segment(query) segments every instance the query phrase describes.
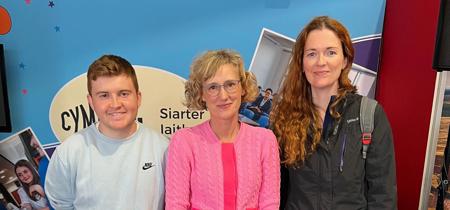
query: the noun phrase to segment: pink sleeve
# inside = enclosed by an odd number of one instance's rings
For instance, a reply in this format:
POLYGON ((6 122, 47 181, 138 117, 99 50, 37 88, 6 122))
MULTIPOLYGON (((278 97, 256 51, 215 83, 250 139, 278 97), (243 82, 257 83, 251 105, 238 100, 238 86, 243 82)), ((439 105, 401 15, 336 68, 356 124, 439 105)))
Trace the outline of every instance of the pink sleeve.
POLYGON ((263 172, 262 183, 259 199, 259 209, 264 210, 278 210, 280 203, 280 163, 278 145, 276 138, 273 133, 268 129, 267 135, 263 135, 268 139, 264 139, 265 142, 263 152, 262 168, 263 172))
POLYGON ((190 186, 191 166, 192 154, 189 146, 187 142, 187 135, 182 135, 186 133, 181 132, 177 132, 172 136, 168 150, 168 154, 167 165, 165 175, 165 200, 166 204, 165 208, 166 210, 177 209, 175 210, 190 209, 190 186))

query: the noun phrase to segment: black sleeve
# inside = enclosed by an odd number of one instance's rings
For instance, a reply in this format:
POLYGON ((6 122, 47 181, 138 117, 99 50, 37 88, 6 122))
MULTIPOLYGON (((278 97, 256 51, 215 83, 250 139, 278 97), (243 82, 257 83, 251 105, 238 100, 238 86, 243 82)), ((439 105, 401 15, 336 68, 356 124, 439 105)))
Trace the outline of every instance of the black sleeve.
POLYGON ((286 209, 285 208, 287 200, 288 193, 289 187, 289 172, 287 167, 283 164, 282 163, 280 168, 281 172, 281 176, 280 193, 280 210, 286 209))
POLYGON ((251 105, 251 106, 255 106, 258 107, 261 102, 260 100, 261 96, 259 96, 255 99, 256 100, 252 102, 251 105))
POLYGON ((262 110, 264 113, 269 114, 272 108, 272 102, 273 101, 269 100, 263 105, 262 110))
POLYGON ((377 209, 381 209, 385 210, 390 209, 397 209, 397 194, 396 173, 394 149, 393 136, 389 122, 381 106, 378 105, 375 112, 374 129, 372 137, 372 142, 368 150, 366 164, 367 195, 368 207, 369 210, 377 209))

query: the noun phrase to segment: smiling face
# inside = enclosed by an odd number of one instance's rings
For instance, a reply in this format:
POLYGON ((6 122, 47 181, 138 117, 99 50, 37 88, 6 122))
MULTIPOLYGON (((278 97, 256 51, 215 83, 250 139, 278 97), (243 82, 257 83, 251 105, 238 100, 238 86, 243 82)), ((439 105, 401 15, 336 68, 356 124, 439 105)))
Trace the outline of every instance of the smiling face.
POLYGON ((123 74, 116 76, 106 76, 98 77, 95 81, 91 81, 91 94, 88 95, 88 102, 95 112, 99 119, 99 130, 105 135, 112 138, 125 138, 133 134, 137 127, 135 121, 141 101, 141 94, 136 89, 131 78, 123 74))
POLYGON ((317 29, 310 32, 306 40, 303 55, 303 69, 307 79, 311 86, 312 92, 325 91, 330 92, 336 95, 339 84, 338 80, 342 71, 347 65, 347 60, 344 56, 341 42, 334 32, 326 28, 321 29, 317 29))
POLYGON ((33 181, 33 174, 29 168, 24 166, 20 166, 16 168, 16 172, 17 176, 22 183, 29 184, 33 181))
POLYGON ((269 99, 272 93, 273 92, 269 89, 266 89, 264 93, 264 98, 265 100, 269 99))
POLYGON ((238 68, 231 64, 227 64, 220 66, 214 76, 203 83, 202 99, 206 104, 206 106, 210 113, 211 120, 238 120, 238 113, 241 102, 241 98, 244 93, 240 83, 237 83, 237 88, 231 88, 235 91, 227 92, 223 86, 219 86, 219 91, 217 95, 210 95, 206 88, 211 86, 211 84, 217 84, 221 85, 230 83, 232 81, 240 81, 240 77, 238 73, 238 68))

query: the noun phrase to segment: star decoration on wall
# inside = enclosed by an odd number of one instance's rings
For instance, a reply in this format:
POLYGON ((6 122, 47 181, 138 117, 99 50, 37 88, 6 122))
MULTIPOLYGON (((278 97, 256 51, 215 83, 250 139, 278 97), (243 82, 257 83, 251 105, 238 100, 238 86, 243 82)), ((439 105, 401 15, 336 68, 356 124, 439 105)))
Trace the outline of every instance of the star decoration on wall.
POLYGON ((25 69, 26 66, 22 61, 19 65, 20 70, 21 69, 25 69))
POLYGON ((55 32, 60 32, 60 27, 59 26, 55 26, 54 28, 55 32))
POLYGON ((49 1, 49 2, 48 6, 52 8, 55 6, 54 2, 53 1, 49 1))
POLYGON ((28 92, 28 90, 26 89, 22 89, 21 91, 23 95, 26 95, 28 92))
POLYGON ((26 5, 27 4, 30 4, 31 2, 31 0, 25 0, 26 5))

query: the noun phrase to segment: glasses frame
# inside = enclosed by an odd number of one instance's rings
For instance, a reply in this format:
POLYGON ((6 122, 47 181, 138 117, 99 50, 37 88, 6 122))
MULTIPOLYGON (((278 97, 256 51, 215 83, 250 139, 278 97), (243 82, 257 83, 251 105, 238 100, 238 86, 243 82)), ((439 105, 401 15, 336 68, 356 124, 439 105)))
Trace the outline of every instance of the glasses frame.
POLYGON ((227 93, 231 94, 236 92, 238 88, 238 86, 236 86, 236 89, 232 90, 227 89, 227 86, 225 86, 231 82, 236 82, 236 85, 240 85, 241 84, 241 80, 228 80, 221 84, 215 83, 211 83, 204 86, 204 88, 203 88, 206 93, 207 94, 212 97, 218 96, 220 92, 222 89, 226 91, 227 93), (218 86, 217 93, 211 93, 209 88, 213 86, 218 86))

